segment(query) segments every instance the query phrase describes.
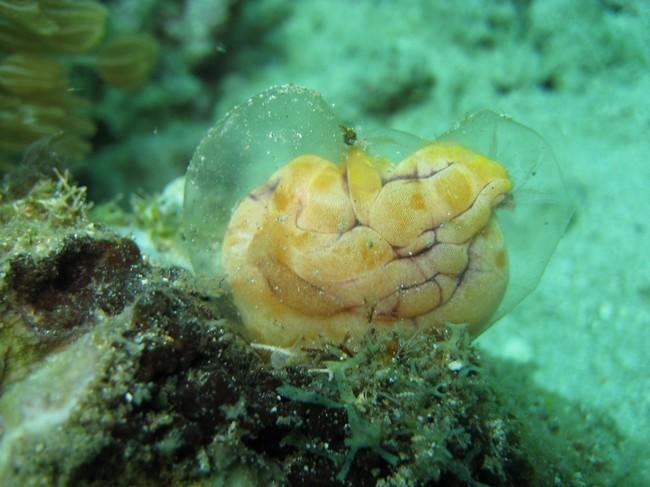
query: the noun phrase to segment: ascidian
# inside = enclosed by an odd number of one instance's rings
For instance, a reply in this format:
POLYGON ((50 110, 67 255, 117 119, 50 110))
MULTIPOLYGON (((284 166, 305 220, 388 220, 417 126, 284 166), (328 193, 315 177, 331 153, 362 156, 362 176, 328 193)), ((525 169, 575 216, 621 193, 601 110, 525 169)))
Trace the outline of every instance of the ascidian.
POLYGON ((211 130, 197 149, 187 172, 184 207, 185 229, 192 266, 204 282, 226 284, 251 340, 273 346, 288 348, 333 343, 362 336, 370 329, 399 328, 408 332, 453 324, 465 324, 475 337, 533 290, 569 218, 570 208, 560 171, 549 148, 536 133, 506 118, 485 111, 471 117, 433 142, 397 132, 358 134, 344 127, 318 93, 295 86, 274 87, 235 108, 211 130))

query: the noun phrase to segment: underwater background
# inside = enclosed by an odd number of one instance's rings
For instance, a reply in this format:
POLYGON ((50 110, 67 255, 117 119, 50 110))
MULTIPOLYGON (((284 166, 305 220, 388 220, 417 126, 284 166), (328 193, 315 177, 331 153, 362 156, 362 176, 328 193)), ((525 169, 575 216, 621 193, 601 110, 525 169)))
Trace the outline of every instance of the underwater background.
MULTIPOLYGON (((599 485, 650 485, 650 196, 650 3, 644 0, 518 0, 449 2, 434 0, 247 0, 122 0, 76 3, 63 0, 36 0, 0 5, 0 161, 5 181, 2 205, 28 193, 22 186, 66 168, 94 206, 88 211, 91 223, 133 237, 152 263, 188 266, 180 241, 182 177, 197 145, 211 126, 237 104, 275 84, 295 84, 319 91, 349 127, 388 127, 433 140, 469 114, 484 109, 502 113, 538 132, 552 147, 563 170, 575 212, 535 292, 473 342, 515 403, 541 398, 540 409, 554 410, 546 425, 551 432, 561 429, 581 456, 583 471, 604 472, 599 485)), ((23 400, 18 384, 51 355, 81 337, 68 322, 65 337, 46 344, 13 332, 3 332, 0 402, 0 470, 30 461, 10 444, 10 425, 21 423, 2 416, 23 400), (10 366, 10 360, 27 349, 28 365, 10 366), (28 340, 16 348, 11 340, 28 340)), ((6 242, 23 234, 10 209, 4 209, 1 224, 16 226, 3 231, 3 284, 6 294, 0 309, 9 318, 25 285, 16 275, 30 265, 13 257, 21 252, 6 242)), ((123 242, 118 252, 120 262, 130 261, 136 251, 123 242)), ((32 485, 57 485, 51 467, 32 485)), ((99 307, 123 312, 118 299, 99 307)), ((92 367, 99 354, 82 359, 80 367, 92 367)), ((56 239, 56 225, 47 233, 36 227, 31 231, 56 239)), ((556 485, 589 485, 577 477, 556 485)), ((3 318, 5 331, 16 321, 3 318)), ((539 240, 547 237, 539 227, 539 240)))

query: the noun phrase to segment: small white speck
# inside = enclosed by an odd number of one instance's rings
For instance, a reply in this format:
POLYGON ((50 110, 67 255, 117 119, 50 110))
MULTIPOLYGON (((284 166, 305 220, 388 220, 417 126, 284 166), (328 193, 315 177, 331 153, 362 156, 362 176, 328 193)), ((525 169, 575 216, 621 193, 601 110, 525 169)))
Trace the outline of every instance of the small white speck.
POLYGON ((614 314, 614 307, 612 303, 606 301, 601 304, 598 310, 598 314, 600 318, 605 321, 611 320, 614 314))
POLYGON ((454 360, 447 365, 448 369, 454 372, 458 372, 459 371, 464 367, 464 363, 462 361, 458 360, 454 360))

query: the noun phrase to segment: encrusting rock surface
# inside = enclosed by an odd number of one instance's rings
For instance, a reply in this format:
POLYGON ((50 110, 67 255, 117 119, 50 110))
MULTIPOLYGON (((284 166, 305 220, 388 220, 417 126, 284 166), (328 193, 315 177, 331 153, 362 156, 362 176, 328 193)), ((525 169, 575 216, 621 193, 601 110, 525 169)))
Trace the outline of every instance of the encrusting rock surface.
POLYGON ((462 330, 442 329, 412 336, 372 331, 359 343, 286 353, 251 346, 242 335, 236 312, 226 296, 207 296, 199 290, 187 269, 155 266, 133 242, 88 219, 84 189, 74 185, 66 174, 56 173, 53 178, 41 177, 21 190, 8 178, 0 198, 0 484, 8 486, 209 485, 356 485, 595 485, 610 472, 606 457, 616 445, 616 433, 594 439, 594 444, 571 444, 570 421, 550 406, 552 398, 544 397, 546 408, 510 393, 509 386, 532 387, 522 375, 495 380, 508 366, 480 359, 462 330))

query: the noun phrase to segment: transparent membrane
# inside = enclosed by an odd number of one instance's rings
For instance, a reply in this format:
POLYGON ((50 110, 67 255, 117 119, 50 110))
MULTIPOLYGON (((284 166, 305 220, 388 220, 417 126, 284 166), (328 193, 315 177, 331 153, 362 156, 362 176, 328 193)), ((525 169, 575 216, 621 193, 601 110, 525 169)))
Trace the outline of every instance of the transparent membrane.
POLYGON ((505 116, 501 116, 489 111, 481 111, 467 118, 436 140, 457 143, 498 162, 506 168, 513 183, 512 200, 497 208, 496 216, 505 239, 509 263, 509 281, 505 296, 492 319, 494 321, 510 311, 536 287, 553 252, 565 230, 573 211, 573 206, 559 165, 551 148, 539 134, 505 116))
POLYGON ((245 195, 265 182, 273 172, 299 155, 310 153, 334 161, 339 160, 345 148, 341 126, 331 108, 317 92, 296 86, 279 86, 268 89, 234 108, 208 132, 197 148, 187 170, 184 198, 184 228, 190 260, 198 276, 219 279, 221 275, 220 252, 224 233, 233 210, 245 195))
MULTIPOLYGON (((245 195, 262 185, 278 169, 299 155, 311 154, 340 163, 347 148, 342 125, 330 107, 317 92, 295 86, 280 86, 271 88, 236 107, 212 128, 197 148, 187 172, 184 207, 185 232, 190 259, 197 275, 209 279, 216 285, 224 282, 220 252, 224 234, 233 211, 245 195)), ((497 210, 497 218, 505 237, 509 264, 509 281, 506 293, 491 323, 510 310, 534 289, 571 215, 571 206, 561 172, 550 148, 535 132, 507 118, 485 110, 468 118, 436 140, 458 143, 505 166, 513 183, 512 197, 497 210)), ((388 130, 358 133, 357 144, 370 154, 382 157, 396 164, 415 151, 431 142, 403 132, 388 130)))

